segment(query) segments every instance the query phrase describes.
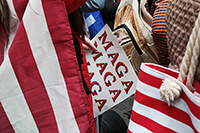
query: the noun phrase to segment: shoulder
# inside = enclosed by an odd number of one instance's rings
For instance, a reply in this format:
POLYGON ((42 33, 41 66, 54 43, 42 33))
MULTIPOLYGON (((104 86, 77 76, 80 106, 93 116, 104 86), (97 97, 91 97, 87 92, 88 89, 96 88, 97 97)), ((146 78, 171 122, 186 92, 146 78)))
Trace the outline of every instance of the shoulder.
POLYGON ((101 10, 103 9, 105 4, 105 0, 88 0, 85 2, 86 3, 82 5, 82 8, 83 12, 92 12, 96 11, 101 10))

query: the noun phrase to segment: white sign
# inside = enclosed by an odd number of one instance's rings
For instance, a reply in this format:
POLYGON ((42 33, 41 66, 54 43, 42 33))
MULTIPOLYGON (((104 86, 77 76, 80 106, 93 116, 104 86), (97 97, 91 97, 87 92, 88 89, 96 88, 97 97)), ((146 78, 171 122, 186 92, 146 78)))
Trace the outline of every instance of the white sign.
POLYGON ((94 113, 94 117, 96 117, 114 106, 118 104, 135 93, 135 88, 137 80, 138 79, 136 74, 129 61, 124 51, 121 47, 110 29, 106 24, 105 26, 93 39, 94 45, 97 47, 98 51, 85 51, 86 53, 86 58, 88 63, 88 67, 90 75, 92 86, 91 91, 92 89, 93 105, 94 113))

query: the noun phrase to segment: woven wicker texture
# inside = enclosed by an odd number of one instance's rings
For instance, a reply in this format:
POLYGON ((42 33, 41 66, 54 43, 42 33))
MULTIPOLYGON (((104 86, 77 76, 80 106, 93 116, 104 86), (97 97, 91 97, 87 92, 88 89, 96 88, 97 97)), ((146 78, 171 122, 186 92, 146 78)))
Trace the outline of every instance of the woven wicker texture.
MULTIPOLYGON (((172 68, 176 70, 179 70, 182 59, 185 53, 186 47, 188 43, 189 39, 190 36, 199 12, 200 10, 200 1, 198 0, 169 0, 166 16, 166 24, 167 42, 169 50, 170 60, 170 68, 172 68)), ((197 78, 195 78, 198 82, 200 78, 196 77, 197 78)), ((198 66, 197 71, 198 73, 199 71, 198 72, 199 67, 198 66)), ((197 77, 199 74, 196 74, 197 77)))

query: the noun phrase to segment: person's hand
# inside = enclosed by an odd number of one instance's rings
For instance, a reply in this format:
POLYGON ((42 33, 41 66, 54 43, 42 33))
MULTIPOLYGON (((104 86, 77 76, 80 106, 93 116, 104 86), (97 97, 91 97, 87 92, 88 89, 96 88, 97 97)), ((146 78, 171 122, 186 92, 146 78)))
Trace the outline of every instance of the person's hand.
POLYGON ((93 50, 97 51, 97 48, 94 46, 92 41, 86 36, 85 35, 84 42, 82 44, 84 49, 87 50, 93 50))

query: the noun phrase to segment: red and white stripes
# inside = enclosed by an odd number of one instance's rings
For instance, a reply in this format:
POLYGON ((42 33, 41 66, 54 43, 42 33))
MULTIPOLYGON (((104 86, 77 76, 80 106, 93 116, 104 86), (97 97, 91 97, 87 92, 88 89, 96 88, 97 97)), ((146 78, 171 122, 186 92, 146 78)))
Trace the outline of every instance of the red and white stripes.
POLYGON ((170 69, 165 68, 158 65, 148 64, 142 64, 138 83, 137 84, 137 88, 134 100, 134 103, 131 118, 129 125, 129 133, 146 132, 160 132, 164 133, 175 132, 191 132, 189 133, 196 132, 194 133, 200 132, 200 112, 199 114, 200 108, 200 98, 191 93, 188 88, 186 88, 184 84, 177 80, 178 74, 177 72, 170 69), (167 78, 167 77, 172 79, 182 87, 183 91, 180 99, 176 99, 169 107, 166 102, 162 100, 159 93, 159 89, 163 79, 167 78))
POLYGON ((86 97, 82 83, 82 79, 79 71, 79 67, 76 59, 76 55, 72 39, 70 26, 69 26, 66 8, 63 0, 13 0, 13 9, 10 11, 16 11, 20 21, 21 21, 18 28, 14 39, 8 53, 3 62, 0 68, 0 123, 0 132, 4 132, 6 131, 18 133, 27 133, 32 132, 39 133, 63 133, 67 132, 74 133, 80 133, 93 132, 91 121, 92 120, 86 100, 86 97), (23 9, 25 9, 23 14, 23 9))

